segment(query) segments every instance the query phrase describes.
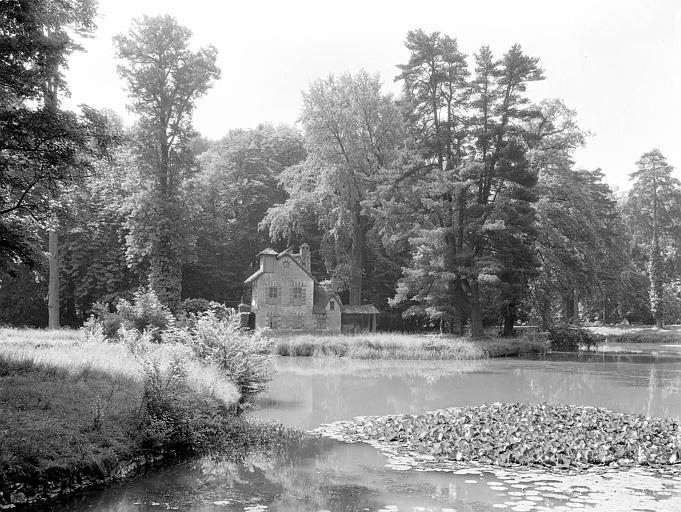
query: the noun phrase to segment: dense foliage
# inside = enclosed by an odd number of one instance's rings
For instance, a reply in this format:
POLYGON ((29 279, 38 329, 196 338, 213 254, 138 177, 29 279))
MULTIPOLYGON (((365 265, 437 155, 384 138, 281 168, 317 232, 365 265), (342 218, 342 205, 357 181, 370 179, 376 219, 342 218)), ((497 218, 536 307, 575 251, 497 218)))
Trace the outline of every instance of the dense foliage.
POLYGON ((0 160, 0 322, 44 326, 47 287, 46 234, 59 224, 61 316, 70 325, 81 325, 93 311, 100 315, 106 335, 138 326, 126 318, 136 292, 150 289, 176 319, 208 311, 222 316, 248 293, 242 282, 254 270, 256 254, 269 244, 279 250, 306 242, 311 246, 312 273, 333 286, 347 304, 373 303, 380 309, 379 329, 466 331, 481 337, 486 327, 510 337, 518 321, 541 324, 544 329, 586 322, 681 322, 681 186, 659 150, 647 151, 636 164, 630 193, 617 195, 608 187, 600 170, 575 169, 572 153, 589 138, 576 124, 576 114, 557 98, 531 103, 526 90, 544 77, 538 58, 526 55, 518 44, 496 58, 486 46, 467 56, 453 36, 416 30, 407 34, 408 61, 398 66, 399 96, 385 93, 379 77, 363 71, 315 80, 303 94, 301 128, 262 124, 253 129, 233 130, 218 142, 201 138, 190 125, 195 102, 219 76, 215 48, 190 49, 191 33, 168 16, 140 19, 115 40, 121 77, 126 81, 136 122, 129 128, 110 114, 85 109, 80 115, 59 111, 50 94, 67 86, 58 71, 71 51, 79 49, 71 34, 92 32, 94 5, 84 0, 65 2, 15 0, 1 4, 3 66, 10 66, 0 76, 2 86, 0 160), (60 122, 63 138, 40 142, 43 130, 51 130, 60 122))
POLYGON ((181 298, 182 263, 186 260, 187 233, 183 216, 185 194, 183 186, 191 167, 192 155, 189 146, 194 134, 191 124, 191 116, 197 99, 205 93, 221 73, 215 64, 217 51, 213 46, 194 51, 189 48, 191 32, 168 15, 151 18, 147 17, 134 21, 129 33, 115 37, 118 58, 122 61, 117 70, 127 84, 131 100, 131 107, 139 116, 135 127, 132 145, 135 168, 140 180, 138 190, 131 199, 133 205, 126 224, 129 229, 127 240, 127 255, 132 260, 148 259, 150 286, 171 310, 178 311, 181 298))
POLYGON ((586 329, 573 327, 556 327, 548 330, 549 336, 550 348, 555 351, 578 351, 583 349, 590 350, 595 349, 598 344, 605 341, 604 335, 594 333, 586 329))

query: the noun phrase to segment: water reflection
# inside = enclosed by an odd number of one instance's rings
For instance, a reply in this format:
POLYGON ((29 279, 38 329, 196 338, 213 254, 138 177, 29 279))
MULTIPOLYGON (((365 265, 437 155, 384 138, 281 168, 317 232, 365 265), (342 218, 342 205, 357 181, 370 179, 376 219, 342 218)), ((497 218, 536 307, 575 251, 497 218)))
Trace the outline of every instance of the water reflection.
POLYGON ((487 402, 553 402, 604 407, 621 412, 666 417, 681 417, 681 362, 677 359, 661 359, 632 355, 594 355, 578 360, 576 355, 561 355, 559 360, 425 361, 360 361, 329 359, 281 358, 276 363, 277 372, 265 406, 258 415, 310 430, 321 424, 362 415, 377 415, 407 413, 414 414, 441 408, 481 404, 487 402), (299 402, 299 407, 289 407, 292 401, 299 402))
MULTIPOLYGON (((428 471, 402 470, 387 455, 366 444, 348 444, 328 438, 313 438, 287 444, 276 454, 253 454, 243 463, 205 459, 157 471, 116 487, 92 493, 54 510, 96 510, 121 512, 164 509, 199 511, 222 510, 252 512, 283 511, 358 511, 409 512, 495 510, 562 510, 585 508, 592 510, 681 510, 680 479, 637 470, 568 477, 534 471, 496 471, 431 464, 428 471)), ((617 411, 669 417, 681 417, 681 365, 677 359, 643 359, 639 356, 598 356, 579 359, 560 356, 552 360, 498 360, 461 362, 408 361, 360 361, 283 358, 276 360, 277 374, 255 415, 308 429, 356 416, 423 412, 434 409, 499 401, 559 402, 606 407, 617 411)))

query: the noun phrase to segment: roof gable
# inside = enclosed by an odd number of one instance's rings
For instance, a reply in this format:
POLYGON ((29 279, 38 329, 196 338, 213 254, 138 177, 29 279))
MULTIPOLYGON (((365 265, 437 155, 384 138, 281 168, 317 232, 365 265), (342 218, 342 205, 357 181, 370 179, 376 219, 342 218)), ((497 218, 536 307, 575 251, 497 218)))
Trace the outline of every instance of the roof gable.
MULTIPOLYGON (((278 253, 271 248, 267 248, 259 253, 257 256, 264 255, 273 255, 277 256, 277 261, 287 256, 289 260, 293 262, 311 279, 318 284, 318 282, 311 273, 307 271, 288 249, 280 253, 278 253)), ((245 284, 252 283, 265 273, 262 269, 259 269, 244 281, 245 284)))

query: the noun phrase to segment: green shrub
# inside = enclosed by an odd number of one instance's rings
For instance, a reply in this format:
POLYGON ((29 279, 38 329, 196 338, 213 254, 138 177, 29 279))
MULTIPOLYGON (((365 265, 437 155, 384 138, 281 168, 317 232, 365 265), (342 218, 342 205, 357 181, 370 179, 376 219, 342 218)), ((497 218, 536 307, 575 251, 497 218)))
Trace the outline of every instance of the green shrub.
POLYGON ((227 318, 230 312, 228 308, 222 304, 215 301, 211 301, 203 298, 188 298, 181 302, 181 309, 183 313, 189 316, 190 315, 200 316, 202 314, 210 312, 214 314, 218 319, 222 320, 227 318))
POLYGON ((152 290, 144 292, 141 291, 135 292, 132 303, 122 299, 117 305, 117 312, 121 319, 121 326, 127 329, 134 329, 141 333, 149 331, 154 341, 160 341, 162 331, 172 326, 175 320, 172 314, 168 308, 162 304, 154 292, 152 290))
POLYGON ((91 318, 94 318, 101 325, 102 333, 106 338, 111 339, 116 337, 121 326, 121 316, 115 312, 111 312, 107 303, 97 302, 92 305, 92 314, 91 318))
POLYGON ((583 348, 587 350, 593 350, 600 343, 605 342, 605 336, 591 332, 583 328, 562 326, 555 328, 549 329, 548 334, 551 349, 555 351, 577 351, 583 348))
POLYGON ((101 343, 106 341, 106 337, 104 333, 104 328, 102 322, 95 319, 94 315, 91 315, 85 323, 81 329, 85 336, 86 340, 90 342, 101 343))
POLYGON ((187 419, 189 412, 182 402, 182 396, 186 389, 186 381, 187 373, 183 364, 179 359, 175 359, 167 368, 162 368, 158 361, 147 361, 144 367, 145 376, 142 406, 140 410, 140 417, 142 444, 144 448, 155 450, 171 447, 176 449, 190 444, 189 438, 191 433, 187 430, 188 424, 187 419))
POLYGON ((206 363, 215 365, 223 371, 229 380, 235 384, 241 394, 240 404, 242 407, 251 404, 256 395, 266 389, 266 385, 270 380, 270 372, 268 351, 270 343, 258 334, 241 330, 238 315, 232 315, 223 320, 218 319, 211 311, 199 317, 192 332, 192 347, 196 355, 206 363))

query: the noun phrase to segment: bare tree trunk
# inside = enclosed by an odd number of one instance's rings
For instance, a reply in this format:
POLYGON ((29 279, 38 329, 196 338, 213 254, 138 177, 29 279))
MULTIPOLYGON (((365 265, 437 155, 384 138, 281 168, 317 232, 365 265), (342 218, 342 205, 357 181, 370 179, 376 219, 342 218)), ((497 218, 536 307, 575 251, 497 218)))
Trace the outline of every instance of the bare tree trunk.
MULTIPOLYGON (((59 276, 58 253, 58 235, 54 226, 51 226, 48 233, 49 263, 48 298, 48 325, 49 329, 58 329, 60 326, 59 313, 60 302, 59 295, 59 276)), ((55 61, 51 61, 52 75, 45 84, 45 108, 50 114, 55 115, 58 107, 58 92, 56 81, 58 74, 58 63, 55 61)), ((51 41, 54 35, 52 28, 47 28, 47 36, 51 41)))
POLYGON ((48 325, 49 329, 57 329, 60 327, 59 314, 59 278, 58 255, 58 235, 55 229, 51 228, 49 231, 49 270, 48 293, 48 325))
POLYGON ((579 297, 578 290, 575 288, 573 291, 573 315, 574 323, 578 324, 579 322, 580 324, 579 303, 579 297))

